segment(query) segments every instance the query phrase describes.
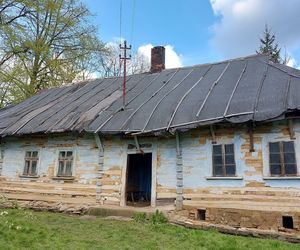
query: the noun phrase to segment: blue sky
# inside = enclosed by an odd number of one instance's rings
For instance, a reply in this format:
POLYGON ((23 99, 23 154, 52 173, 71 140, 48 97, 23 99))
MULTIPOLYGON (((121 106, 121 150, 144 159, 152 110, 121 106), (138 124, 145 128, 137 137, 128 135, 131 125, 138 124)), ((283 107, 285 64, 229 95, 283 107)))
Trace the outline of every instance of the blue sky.
MULTIPOLYGON (((259 39, 266 23, 272 28, 281 46, 285 48, 292 58, 292 64, 297 67, 300 60, 300 41, 299 20, 300 1, 296 0, 122 0, 122 36, 132 45, 135 50, 147 45, 168 45, 182 66, 204 63, 253 54, 259 45, 259 39), (132 26, 132 17, 135 18, 132 26), (135 1, 135 9, 133 6, 135 1)), ((99 35, 104 42, 114 42, 120 35, 120 0, 83 0, 94 15, 93 22, 99 26, 99 35)))

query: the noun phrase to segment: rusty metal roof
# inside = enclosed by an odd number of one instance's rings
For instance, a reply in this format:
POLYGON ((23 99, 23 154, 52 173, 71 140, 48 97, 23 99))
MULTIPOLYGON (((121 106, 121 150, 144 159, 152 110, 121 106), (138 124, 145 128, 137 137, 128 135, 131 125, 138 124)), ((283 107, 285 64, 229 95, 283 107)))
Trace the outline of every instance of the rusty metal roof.
POLYGON ((283 65, 271 63, 266 55, 256 55, 217 63, 172 69, 153 74, 147 73, 128 76, 127 87, 127 105, 123 111, 122 106, 122 78, 97 79, 70 86, 50 89, 40 93, 14 106, 0 110, 0 135, 43 133, 70 131, 85 131, 105 133, 138 133, 161 132, 182 129, 186 129, 219 122, 244 123, 250 121, 258 122, 284 118, 287 112, 300 109, 300 71, 283 65))

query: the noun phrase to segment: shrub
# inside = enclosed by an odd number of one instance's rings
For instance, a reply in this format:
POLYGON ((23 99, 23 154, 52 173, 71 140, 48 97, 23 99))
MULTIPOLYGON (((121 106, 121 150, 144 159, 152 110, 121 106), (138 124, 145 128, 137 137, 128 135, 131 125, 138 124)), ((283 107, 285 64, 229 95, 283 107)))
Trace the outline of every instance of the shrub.
POLYGON ((152 224, 159 224, 166 223, 168 221, 166 216, 161 212, 158 210, 156 210, 155 213, 150 216, 150 220, 152 224))
POLYGON ((147 217, 146 213, 136 212, 138 213, 134 213, 133 217, 134 221, 139 222, 143 222, 143 223, 147 221, 147 217))
POLYGON ((0 195, 0 206, 3 207, 1 206, 5 207, 5 203, 6 204, 8 200, 7 197, 3 196, 5 195, 0 195))
POLYGON ((11 203, 11 208, 16 209, 21 209, 18 202, 16 200, 12 200, 11 203))

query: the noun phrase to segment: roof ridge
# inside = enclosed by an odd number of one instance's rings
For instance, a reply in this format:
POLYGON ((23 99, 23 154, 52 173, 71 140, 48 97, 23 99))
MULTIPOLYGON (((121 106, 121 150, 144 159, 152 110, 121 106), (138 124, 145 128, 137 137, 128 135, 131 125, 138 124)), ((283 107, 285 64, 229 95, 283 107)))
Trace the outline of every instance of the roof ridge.
MULTIPOLYGON (((261 53, 263 54, 253 54, 246 56, 234 58, 229 59, 215 62, 199 64, 191 65, 187 66, 179 67, 164 69, 163 71, 175 70, 180 69, 186 69, 205 66, 216 65, 231 62, 238 61, 242 61, 248 59, 259 57, 265 57, 265 58, 269 57, 269 54, 265 53, 261 53)), ((75 86, 79 85, 88 84, 97 80, 110 79, 122 78, 124 76, 111 76, 109 77, 102 77, 90 79, 82 80, 76 82, 72 82, 64 84, 65 85, 59 86, 51 87, 45 90, 58 88, 75 86)), ((129 76, 134 76, 144 74, 154 74, 156 73, 146 72, 142 72, 144 73, 139 73, 128 75, 129 76)))
MULTIPOLYGON (((198 67, 214 65, 222 64, 230 62, 241 61, 253 58, 263 58, 261 57, 268 59, 269 57, 269 55, 265 53, 261 54, 254 54, 247 56, 240 57, 229 59, 224 60, 216 62, 208 63, 198 64, 187 66, 175 68, 170 68, 173 69, 186 69, 194 67, 198 67)), ((170 69, 166 69, 164 71, 168 70, 170 69)), ((267 62, 266 60, 265 62, 267 62)))

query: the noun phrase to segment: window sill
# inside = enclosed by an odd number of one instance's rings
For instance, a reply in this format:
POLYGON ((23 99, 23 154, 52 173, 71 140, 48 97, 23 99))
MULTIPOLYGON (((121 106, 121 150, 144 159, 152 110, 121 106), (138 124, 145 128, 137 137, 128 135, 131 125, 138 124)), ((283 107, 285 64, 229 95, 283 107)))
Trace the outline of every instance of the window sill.
POLYGON ((35 179, 39 178, 39 176, 35 176, 25 175, 19 175, 20 178, 24 178, 35 179))
POLYGON ((241 176, 223 176, 225 177, 221 176, 223 177, 219 176, 221 177, 213 176, 204 177, 207 179, 205 180, 243 180, 243 177, 241 176))
POLYGON ((281 176, 283 177, 279 176, 266 176, 262 178, 265 180, 295 180, 299 179, 300 181, 300 176, 281 176))
POLYGON ((69 177, 57 176, 52 178, 54 180, 73 180, 76 178, 72 176, 69 177))

